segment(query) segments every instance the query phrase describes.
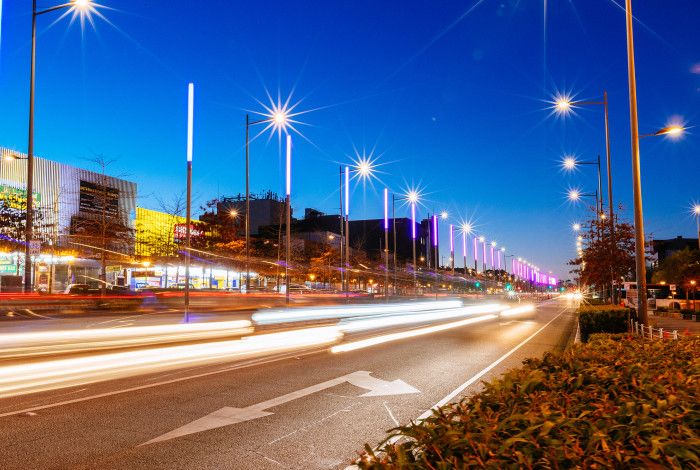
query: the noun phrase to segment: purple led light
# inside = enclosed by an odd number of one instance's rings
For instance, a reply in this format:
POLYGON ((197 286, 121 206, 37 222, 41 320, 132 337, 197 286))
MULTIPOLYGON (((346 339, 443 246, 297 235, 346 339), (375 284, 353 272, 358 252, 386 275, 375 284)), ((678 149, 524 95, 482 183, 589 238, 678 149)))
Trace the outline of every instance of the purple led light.
POLYGON ((494 248, 495 247, 491 246, 490 251, 491 266, 492 270, 495 266, 494 259, 494 248))
POLYGON ((415 202, 412 202, 411 205, 412 225, 412 239, 415 240, 416 238, 416 219, 415 202))
POLYGON ((386 187, 384 190, 384 228, 386 232, 389 228, 388 209, 388 190, 386 187))
POLYGON ((474 258, 475 262, 478 262, 478 242, 476 236, 473 240, 473 250, 474 258))
POLYGON ((433 215, 433 246, 437 247, 438 245, 438 222, 437 215, 433 215))
POLYGON ((465 259, 465 269, 466 267, 467 247, 466 238, 466 232, 462 232, 462 240, 463 256, 465 259))
POLYGON ((450 246, 450 250, 451 254, 454 254, 454 245, 453 228, 453 224, 450 224, 449 226, 450 246))
POLYGON ((349 216, 349 168, 347 165, 345 168, 345 213, 346 217, 349 216))

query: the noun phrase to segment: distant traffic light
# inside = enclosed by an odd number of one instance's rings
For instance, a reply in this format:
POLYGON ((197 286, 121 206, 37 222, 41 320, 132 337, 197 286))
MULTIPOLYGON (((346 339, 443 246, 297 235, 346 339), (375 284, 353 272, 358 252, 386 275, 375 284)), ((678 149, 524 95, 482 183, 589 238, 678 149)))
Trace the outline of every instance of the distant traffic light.
POLYGON ((511 289, 512 291, 512 285, 509 283, 507 283, 505 287, 505 289, 510 291, 511 289))
POLYGON ((480 282, 477 281, 475 284, 475 287, 478 288, 481 286, 480 282))

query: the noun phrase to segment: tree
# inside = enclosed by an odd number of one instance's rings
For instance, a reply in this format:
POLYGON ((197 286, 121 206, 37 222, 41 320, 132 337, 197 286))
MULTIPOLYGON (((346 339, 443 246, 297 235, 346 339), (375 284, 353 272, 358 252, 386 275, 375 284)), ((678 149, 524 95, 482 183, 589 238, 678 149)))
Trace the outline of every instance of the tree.
POLYGON ((657 269, 653 272, 652 279, 655 282, 665 282, 669 284, 675 284, 686 288, 690 285, 690 281, 693 280, 700 284, 700 251, 691 249, 686 247, 682 250, 674 253, 662 261, 657 269))
POLYGON ((629 279, 634 278, 635 268, 635 246, 634 227, 626 222, 615 221, 614 238, 611 232, 611 225, 608 220, 600 220, 596 217, 584 225, 588 229, 581 234, 583 247, 581 256, 570 261, 570 265, 577 266, 571 272, 577 274, 582 285, 595 287, 598 291, 605 293, 615 283, 619 282, 622 278, 629 279))

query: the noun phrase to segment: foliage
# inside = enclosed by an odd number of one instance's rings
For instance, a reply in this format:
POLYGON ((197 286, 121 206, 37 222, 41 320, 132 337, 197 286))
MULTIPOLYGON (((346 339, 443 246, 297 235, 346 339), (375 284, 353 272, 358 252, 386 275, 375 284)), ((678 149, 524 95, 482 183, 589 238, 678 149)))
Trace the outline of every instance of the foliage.
POLYGON ((662 261, 658 268, 654 273, 652 278, 654 282, 664 282, 688 288, 690 280, 696 280, 700 283, 700 251, 691 249, 687 247, 682 250, 674 253, 662 261))
POLYGON ((624 336, 594 335, 589 343, 576 345, 563 354, 548 353, 541 359, 528 359, 523 367, 509 372, 502 378, 486 384, 484 391, 459 403, 444 406, 423 422, 395 429, 404 439, 395 444, 386 444, 375 454, 368 445, 359 463, 361 469, 536 468, 697 468, 700 464, 700 442, 697 431, 700 421, 700 406, 696 398, 700 395, 700 337, 690 337, 679 341, 643 340, 624 336))
POLYGON ((605 306, 584 306, 579 309, 579 323, 581 338, 583 342, 587 342, 590 335, 596 333, 624 333, 628 331, 627 319, 629 314, 628 309, 610 305, 605 306))
POLYGON ((617 220, 615 224, 613 236, 609 219, 601 220, 595 218, 584 225, 589 229, 581 234, 583 241, 583 253, 580 257, 570 261, 569 264, 577 267, 573 272, 578 273, 581 283, 588 286, 596 286, 599 290, 609 288, 612 284, 613 280, 630 279, 634 277, 635 267, 635 247, 634 228, 631 224, 617 220))

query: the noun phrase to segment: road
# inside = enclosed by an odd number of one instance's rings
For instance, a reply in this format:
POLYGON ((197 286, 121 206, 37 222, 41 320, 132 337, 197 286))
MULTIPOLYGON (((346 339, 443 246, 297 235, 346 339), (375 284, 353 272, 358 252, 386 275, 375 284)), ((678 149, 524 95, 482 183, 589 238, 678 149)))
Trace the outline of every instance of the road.
POLYGON ((346 468, 366 443, 377 444, 387 436, 384 431, 417 418, 438 403, 456 400, 477 390, 481 382, 519 365, 524 358, 541 355, 547 350, 563 348, 573 332, 574 312, 555 300, 538 306, 533 320, 505 319, 480 322, 345 352, 333 352, 325 345, 218 363, 187 366, 169 370, 0 399, 0 455, 5 469, 40 468, 140 469, 145 468, 219 469, 346 468))

